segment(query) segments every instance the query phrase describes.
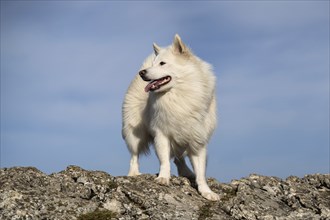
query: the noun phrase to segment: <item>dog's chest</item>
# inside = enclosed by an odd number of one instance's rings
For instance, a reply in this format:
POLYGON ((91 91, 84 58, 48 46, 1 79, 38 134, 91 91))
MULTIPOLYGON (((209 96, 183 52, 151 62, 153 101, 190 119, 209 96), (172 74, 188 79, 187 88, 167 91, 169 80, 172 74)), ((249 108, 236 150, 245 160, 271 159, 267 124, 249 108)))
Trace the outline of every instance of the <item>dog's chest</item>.
POLYGON ((175 96, 167 95, 162 96, 151 96, 148 101, 146 114, 147 112, 148 123, 151 129, 159 129, 168 134, 172 133, 176 131, 182 131, 187 129, 191 129, 191 125, 196 124, 196 119, 200 117, 198 111, 194 110, 191 105, 186 101, 188 100, 179 99, 175 96))

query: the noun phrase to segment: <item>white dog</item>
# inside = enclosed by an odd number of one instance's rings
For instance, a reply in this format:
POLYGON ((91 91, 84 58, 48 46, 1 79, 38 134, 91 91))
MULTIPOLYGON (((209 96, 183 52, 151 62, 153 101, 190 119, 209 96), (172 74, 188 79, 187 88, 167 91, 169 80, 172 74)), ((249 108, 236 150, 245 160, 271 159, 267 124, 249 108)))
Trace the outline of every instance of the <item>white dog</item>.
POLYGON ((219 196, 211 190, 207 184, 205 174, 206 169, 207 143, 216 126, 216 109, 215 86, 216 79, 212 71, 211 65, 196 57, 182 41, 177 34, 172 45, 166 48, 161 48, 155 44, 153 45, 155 53, 148 57, 143 64, 138 74, 129 87, 122 107, 123 120, 122 135, 131 154, 129 176, 140 175, 138 160, 140 154, 149 152, 149 145, 153 144, 160 162, 160 170, 156 182, 168 186, 170 178, 170 159, 174 157, 174 161, 178 169, 178 175, 190 178, 195 178, 200 194, 206 199, 215 201, 219 200, 219 196), (187 166, 184 158, 187 154, 193 166, 195 175, 187 166))

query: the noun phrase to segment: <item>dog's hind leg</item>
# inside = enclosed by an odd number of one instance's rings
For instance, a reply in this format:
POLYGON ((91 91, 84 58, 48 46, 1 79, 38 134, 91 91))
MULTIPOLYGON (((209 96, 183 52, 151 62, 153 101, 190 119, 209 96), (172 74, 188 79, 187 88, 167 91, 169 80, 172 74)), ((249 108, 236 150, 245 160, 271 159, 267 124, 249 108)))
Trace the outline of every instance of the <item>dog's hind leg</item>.
POLYGON ((180 176, 185 177, 189 179, 190 180, 195 181, 195 175, 187 165, 185 160, 186 152, 185 154, 186 149, 182 147, 175 147, 175 155, 174 162, 177 167, 179 177, 180 176))
POLYGON ((131 154, 130 165, 128 176, 136 176, 141 174, 139 170, 139 156, 142 152, 143 153, 147 154, 149 152, 149 148, 147 134, 141 133, 141 130, 139 131, 136 130, 136 132, 133 131, 126 135, 125 140, 128 148, 131 154))
POLYGON ((141 174, 139 171, 139 159, 138 144, 139 140, 135 137, 133 135, 129 135, 125 140, 127 144, 129 150, 131 154, 130 165, 128 176, 136 176, 141 174))
POLYGON ((184 157, 178 158, 177 157, 174 159, 174 163, 175 163, 177 167, 179 177, 180 176, 185 177, 189 179, 193 180, 195 179, 195 175, 187 165, 185 161, 185 159, 184 157))
POLYGON ((136 176, 142 174, 139 171, 139 165, 138 161, 139 159, 139 155, 137 154, 131 154, 130 165, 130 167, 129 171, 128 176, 136 176))

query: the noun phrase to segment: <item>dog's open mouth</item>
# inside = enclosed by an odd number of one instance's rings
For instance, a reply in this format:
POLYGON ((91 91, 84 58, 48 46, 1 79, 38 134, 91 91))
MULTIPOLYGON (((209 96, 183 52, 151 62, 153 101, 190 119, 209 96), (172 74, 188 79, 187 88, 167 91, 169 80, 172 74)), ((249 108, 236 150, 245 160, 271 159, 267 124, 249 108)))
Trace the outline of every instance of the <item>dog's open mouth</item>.
POLYGON ((162 78, 151 81, 145 88, 145 92, 154 91, 160 88, 165 85, 171 81, 171 77, 169 76, 164 76, 166 77, 162 77, 162 78))

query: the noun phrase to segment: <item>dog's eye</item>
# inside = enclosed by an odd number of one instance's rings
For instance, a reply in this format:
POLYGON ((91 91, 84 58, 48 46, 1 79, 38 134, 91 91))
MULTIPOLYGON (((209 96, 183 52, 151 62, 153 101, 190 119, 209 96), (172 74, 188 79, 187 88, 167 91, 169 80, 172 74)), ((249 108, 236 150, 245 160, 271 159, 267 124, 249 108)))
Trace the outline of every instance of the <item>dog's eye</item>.
POLYGON ((164 63, 166 62, 161 61, 160 64, 161 66, 167 63, 164 63))

